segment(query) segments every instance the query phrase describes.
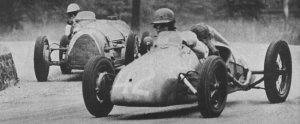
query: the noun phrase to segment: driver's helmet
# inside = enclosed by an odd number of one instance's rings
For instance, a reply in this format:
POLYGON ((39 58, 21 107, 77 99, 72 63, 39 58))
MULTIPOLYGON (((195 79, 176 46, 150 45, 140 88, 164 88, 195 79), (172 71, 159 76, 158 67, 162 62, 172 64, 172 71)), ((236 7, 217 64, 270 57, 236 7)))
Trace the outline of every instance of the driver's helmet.
POLYGON ((168 8, 163 8, 156 10, 154 16, 154 22, 153 20, 152 24, 163 24, 173 22, 175 22, 174 12, 170 9, 168 8))
POLYGON ((75 3, 72 3, 68 5, 67 9, 67 13, 68 19, 67 24, 72 25, 73 25, 74 21, 74 19, 79 11, 80 11, 80 9, 79 5, 75 3))
POLYGON ((70 3, 72 4, 69 4, 67 8, 67 12, 65 13, 69 13, 76 12, 80 11, 80 9, 79 5, 75 3, 70 3))

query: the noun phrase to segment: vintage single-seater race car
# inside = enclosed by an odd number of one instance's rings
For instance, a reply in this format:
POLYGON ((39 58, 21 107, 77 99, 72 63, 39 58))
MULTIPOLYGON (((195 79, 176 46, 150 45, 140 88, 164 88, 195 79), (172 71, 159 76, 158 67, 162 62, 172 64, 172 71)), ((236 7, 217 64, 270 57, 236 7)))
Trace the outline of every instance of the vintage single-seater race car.
POLYGON ((83 81, 82 85, 84 101, 87 109, 91 114, 97 117, 108 116, 114 105, 131 106, 166 106, 198 102, 199 110, 204 118, 219 117, 225 106, 228 94, 237 91, 245 91, 254 88, 260 88, 256 85, 264 81, 264 86, 269 102, 273 103, 277 103, 285 101, 289 93, 291 83, 292 65, 291 56, 288 44, 284 41, 277 41, 270 44, 265 57, 264 67, 264 71, 254 71, 248 68, 245 62, 236 55, 231 47, 219 42, 213 42, 216 48, 220 51, 220 55, 210 55, 205 58, 198 58, 196 54, 188 47, 181 43, 185 40, 196 40, 197 36, 189 37, 196 34, 190 31, 184 32, 166 31, 160 33, 149 51, 125 67, 116 74, 112 62, 107 58, 99 56, 91 58, 85 67, 83 75, 83 81), (262 78, 257 79, 253 78, 258 74, 263 74, 262 78), (188 36, 182 35, 185 34, 191 34, 188 36))
MULTIPOLYGON (((82 69, 83 71, 85 65, 90 58, 94 56, 102 56, 108 58, 113 65, 114 69, 120 67, 129 63, 134 60, 137 54, 137 46, 136 42, 137 38, 135 34, 131 32, 130 27, 124 22, 120 20, 106 20, 86 19, 82 18, 80 18, 84 21, 78 23, 74 28, 74 33, 72 37, 69 42, 66 36, 63 36, 59 44, 56 43, 50 44, 46 36, 42 36, 38 37, 35 44, 34 55, 34 66, 36 77, 38 81, 46 81, 48 76, 49 70, 49 66, 59 66, 63 74, 70 74, 72 69, 82 69), (60 51, 59 52, 59 60, 54 62, 51 58, 51 53, 56 50, 60 51)), ((77 16, 83 15, 80 12, 77 16)))

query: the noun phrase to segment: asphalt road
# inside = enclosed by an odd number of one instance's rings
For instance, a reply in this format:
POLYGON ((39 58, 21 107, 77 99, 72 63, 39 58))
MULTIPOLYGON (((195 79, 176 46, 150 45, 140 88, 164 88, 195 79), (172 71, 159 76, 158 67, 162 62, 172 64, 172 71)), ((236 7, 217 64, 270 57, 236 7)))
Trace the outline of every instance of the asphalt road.
MULTIPOLYGON (((3 124, 9 123, 14 124, 27 123, 25 124, 59 123, 57 124, 82 123, 96 124, 107 123, 126 123, 130 124, 151 123, 161 123, 165 124, 170 123, 172 124, 177 123, 209 123, 213 124, 218 123, 226 124, 243 123, 271 123, 269 124, 289 123, 300 124, 300 67, 298 63, 300 63, 300 46, 291 46, 293 66, 293 73, 291 90, 286 102, 278 104, 269 104, 264 90, 260 90, 254 89, 246 92, 242 91, 233 93, 228 96, 227 105, 221 116, 217 118, 207 119, 203 118, 200 113, 196 108, 197 104, 193 104, 164 107, 131 107, 115 106, 108 117, 96 118, 89 114, 85 107, 82 96, 81 85, 81 77, 82 71, 73 71, 73 74, 66 75, 62 75, 58 67, 50 67, 49 81, 45 82, 37 82, 34 74, 33 63, 33 54, 34 42, 0 42, 0 43, 9 47, 13 54, 13 58, 15 62, 20 82, 17 86, 12 87, 0 92, 0 123, 3 124)), ((268 44, 254 44, 234 43, 233 47, 243 55, 248 62, 250 68, 259 70, 263 69, 264 57, 268 44)), ((53 57, 57 57, 56 53, 53 57)))

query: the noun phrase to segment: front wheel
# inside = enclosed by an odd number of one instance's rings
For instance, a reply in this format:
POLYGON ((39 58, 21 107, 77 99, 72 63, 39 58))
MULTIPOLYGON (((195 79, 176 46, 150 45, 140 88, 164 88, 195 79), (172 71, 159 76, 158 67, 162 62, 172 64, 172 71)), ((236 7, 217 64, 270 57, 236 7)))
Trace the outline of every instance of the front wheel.
POLYGON ((286 99, 289 93, 291 84, 292 70, 292 62, 291 57, 290 50, 287 43, 284 41, 278 41, 276 42, 272 42, 269 46, 266 54, 264 66, 264 81, 265 89, 267 96, 268 99, 270 103, 275 103, 284 102, 286 99))
POLYGON ((50 58, 50 49, 47 37, 45 36, 41 36, 36 39, 36 40, 34 52, 34 68, 36 77, 38 81, 47 81, 48 73, 49 75, 50 58))
POLYGON ((83 96, 86 108, 91 114, 97 117, 101 117, 106 116, 109 114, 113 107, 113 105, 110 100, 110 91, 112 87, 113 81, 114 81, 115 71, 112 64, 110 60, 104 57, 103 57, 95 56, 97 57, 92 57, 87 63, 84 70, 83 75, 83 79, 82 86, 83 96))
POLYGON ((220 116, 221 112, 224 110, 226 102, 227 96, 227 74, 225 62, 223 61, 221 57, 215 56, 209 56, 201 67, 199 75, 200 77, 200 83, 198 87, 198 91, 199 95, 198 98, 198 102, 200 110, 201 113, 204 118, 211 118, 220 116))

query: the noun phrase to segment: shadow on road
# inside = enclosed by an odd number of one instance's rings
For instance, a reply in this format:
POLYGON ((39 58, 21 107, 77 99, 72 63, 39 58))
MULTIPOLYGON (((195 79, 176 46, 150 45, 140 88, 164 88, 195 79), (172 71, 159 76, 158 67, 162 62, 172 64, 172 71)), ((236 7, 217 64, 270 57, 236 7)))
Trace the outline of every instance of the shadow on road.
MULTIPOLYGON (((189 114, 198 113, 199 113, 199 117, 201 117, 201 115, 197 105, 195 106, 191 106, 183 108, 177 109, 172 109, 159 111, 146 113, 130 114, 131 113, 126 114, 122 114, 110 115, 109 118, 113 120, 141 120, 156 119, 160 119, 176 117, 184 116, 189 114)), ((228 106, 228 108, 241 105, 245 104, 260 105, 265 105, 270 103, 267 101, 259 101, 255 100, 251 101, 247 100, 245 101, 228 101, 226 104, 226 109, 228 106)))
POLYGON ((257 105, 270 104, 267 100, 263 101, 257 100, 241 100, 243 101, 239 100, 237 101, 227 101, 226 106, 227 107, 232 107, 244 104, 257 105))
POLYGON ((60 72, 58 73, 53 74, 48 77, 48 81, 52 82, 61 81, 65 81, 69 82, 74 81, 82 81, 82 77, 83 73, 80 71, 76 71, 74 72, 70 73, 72 74, 61 74, 60 72))
POLYGON ((82 73, 79 73, 74 76, 72 76, 72 77, 62 81, 82 81, 82 73))
POLYGON ((174 110, 175 109, 171 110, 162 111, 147 113, 137 114, 115 115, 111 115, 110 118, 116 120, 139 120, 156 119, 170 118, 173 117, 182 116, 190 114, 197 112, 199 112, 199 116, 201 116, 201 115, 198 109, 198 106, 192 106, 190 107, 182 108, 174 110))
POLYGON ((263 101, 258 101, 254 100, 252 101, 248 101, 249 104, 256 105, 262 105, 269 104, 271 103, 267 100, 263 101))
POLYGON ((226 106, 227 107, 231 107, 241 103, 241 101, 227 101, 226 106))

